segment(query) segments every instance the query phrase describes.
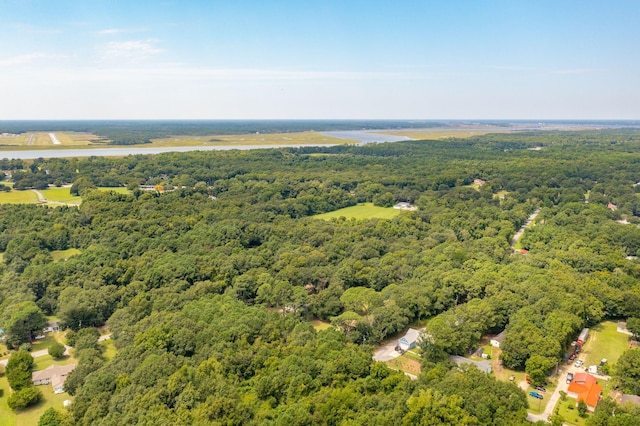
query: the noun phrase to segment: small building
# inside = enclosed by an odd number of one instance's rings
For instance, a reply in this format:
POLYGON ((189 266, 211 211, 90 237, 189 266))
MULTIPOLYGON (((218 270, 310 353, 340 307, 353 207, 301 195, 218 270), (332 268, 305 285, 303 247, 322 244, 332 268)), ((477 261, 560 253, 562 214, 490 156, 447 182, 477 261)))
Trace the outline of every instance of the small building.
POLYGON ((404 351, 415 348, 420 341, 421 340, 420 331, 416 329, 410 328, 403 337, 398 340, 398 346, 404 351))
POLYGON ((640 396, 636 395, 627 394, 623 394, 620 401, 621 404, 628 403, 640 406, 640 396))
POLYGON ((500 346, 506 335, 506 331, 502 331, 502 332, 495 336, 490 340, 490 345, 494 347, 500 348, 500 346))
POLYGON ((394 209, 398 209, 403 210, 414 211, 418 209, 416 208, 418 207, 414 206, 408 202, 397 202, 393 207, 394 209))
POLYGON ((588 411, 594 411, 600 398, 602 391, 602 387, 598 385, 595 377, 587 373, 575 373, 573 380, 569 385, 567 392, 568 397, 575 398, 577 402, 584 401, 587 405, 588 411))
POLYGON ((617 205, 614 204, 609 202, 607 206, 607 208, 613 211, 616 211, 618 209, 617 205))
POLYGON ((64 392, 64 383, 69 373, 75 369, 76 365, 74 364, 70 364, 66 365, 52 365, 43 370, 32 372, 32 381, 35 386, 40 385, 51 384, 55 394, 58 394, 64 392))
POLYGON ((485 184, 486 182, 486 181, 482 179, 477 178, 473 180, 473 184, 476 185, 481 186, 485 184))

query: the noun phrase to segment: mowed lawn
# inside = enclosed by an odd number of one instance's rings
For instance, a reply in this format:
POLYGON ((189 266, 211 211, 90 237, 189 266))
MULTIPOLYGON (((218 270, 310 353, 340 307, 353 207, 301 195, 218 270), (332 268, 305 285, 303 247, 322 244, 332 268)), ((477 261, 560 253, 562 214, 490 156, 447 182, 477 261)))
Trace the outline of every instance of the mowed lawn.
POLYGON ((50 252, 51 255, 54 261, 65 260, 66 260, 72 256, 78 255, 82 253, 80 250, 76 248, 69 248, 71 249, 63 250, 55 250, 50 252))
POLYGON ((590 335, 588 344, 584 351, 585 356, 585 366, 598 365, 604 357, 608 360, 609 365, 615 364, 624 351, 629 349, 629 336, 623 333, 617 332, 617 323, 613 321, 606 321, 590 329, 590 335))
POLYGON ((313 216, 314 218, 326 220, 343 217, 350 219, 370 219, 374 218, 385 219, 391 219, 401 214, 401 211, 397 209, 374 206, 373 203, 365 203, 345 208, 334 211, 313 216))
POLYGON ((33 204, 39 202, 37 194, 29 190, 21 191, 0 192, 0 204, 33 204))
POLYGON ((256 145, 297 145, 320 144, 347 144, 359 142, 355 140, 349 140, 336 138, 324 135, 319 132, 309 131, 308 132, 286 133, 271 133, 265 134, 257 133, 251 134, 229 135, 191 136, 178 136, 170 138, 157 139, 153 139, 151 146, 189 146, 214 145, 237 145, 241 146, 256 145))

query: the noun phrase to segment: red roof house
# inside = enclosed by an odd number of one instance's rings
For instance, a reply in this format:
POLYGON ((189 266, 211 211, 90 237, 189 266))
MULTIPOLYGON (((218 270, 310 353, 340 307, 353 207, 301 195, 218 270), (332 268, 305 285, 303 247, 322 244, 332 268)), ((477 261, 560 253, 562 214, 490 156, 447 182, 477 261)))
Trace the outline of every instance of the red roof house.
POLYGON ((586 403, 589 410, 593 412, 600 398, 602 387, 596 383, 596 378, 590 374, 584 373, 576 373, 573 380, 568 387, 568 396, 576 399, 578 402, 582 400, 586 403))

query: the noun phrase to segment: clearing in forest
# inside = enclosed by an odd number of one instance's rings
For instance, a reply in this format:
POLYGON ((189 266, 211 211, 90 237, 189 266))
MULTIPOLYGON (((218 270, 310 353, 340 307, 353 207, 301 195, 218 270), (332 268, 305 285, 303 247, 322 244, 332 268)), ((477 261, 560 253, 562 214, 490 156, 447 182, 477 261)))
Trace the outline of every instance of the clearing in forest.
POLYGON ((397 209, 374 206, 373 203, 364 203, 330 212, 313 216, 314 218, 328 220, 335 218, 344 217, 348 219, 370 219, 374 218, 385 219, 391 219, 401 214, 401 210, 397 209))

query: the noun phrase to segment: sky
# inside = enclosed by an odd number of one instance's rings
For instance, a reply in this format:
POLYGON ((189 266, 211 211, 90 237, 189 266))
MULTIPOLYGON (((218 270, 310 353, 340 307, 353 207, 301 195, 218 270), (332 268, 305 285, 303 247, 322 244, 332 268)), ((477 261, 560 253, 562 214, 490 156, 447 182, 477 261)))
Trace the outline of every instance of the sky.
POLYGON ((27 119, 640 119, 640 0, 415 0, 288 0, 180 0, 0 0, 0 120, 27 119))

